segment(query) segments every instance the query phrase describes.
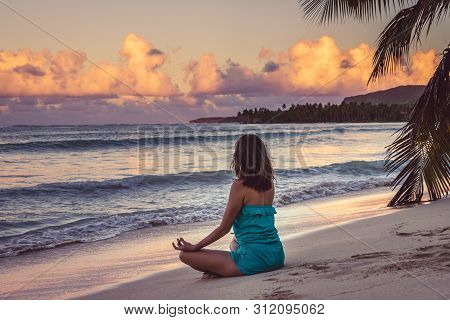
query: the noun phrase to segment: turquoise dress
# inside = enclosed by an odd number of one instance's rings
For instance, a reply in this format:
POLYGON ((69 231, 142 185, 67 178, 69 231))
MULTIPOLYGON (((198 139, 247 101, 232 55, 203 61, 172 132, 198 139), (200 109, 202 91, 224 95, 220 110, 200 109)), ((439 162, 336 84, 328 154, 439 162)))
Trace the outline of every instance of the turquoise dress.
POLYGON ((238 250, 230 252, 231 257, 243 275, 249 275, 274 270, 283 267, 285 257, 283 247, 274 224, 276 211, 273 206, 263 205, 244 205, 240 213, 233 223, 233 229, 238 245, 238 250))

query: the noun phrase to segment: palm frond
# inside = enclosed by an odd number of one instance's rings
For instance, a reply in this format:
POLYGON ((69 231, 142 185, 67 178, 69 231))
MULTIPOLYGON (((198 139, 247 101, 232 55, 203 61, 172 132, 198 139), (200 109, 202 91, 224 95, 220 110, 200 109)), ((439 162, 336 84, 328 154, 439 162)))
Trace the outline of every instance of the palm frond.
POLYGON ((411 3, 411 0, 300 0, 299 3, 304 12, 306 18, 324 23, 329 23, 339 19, 342 20, 349 18, 354 18, 360 20, 370 20, 387 13, 390 9, 401 8, 406 3, 411 3))
POLYGON ((380 35, 377 42, 377 49, 373 58, 373 70, 369 79, 369 82, 388 74, 394 73, 399 69, 409 64, 409 55, 411 44, 420 42, 422 33, 425 29, 427 35, 433 23, 438 23, 449 14, 450 0, 419 0, 416 4, 408 8, 402 10, 393 18, 380 35))
POLYGON ((400 189, 389 203, 388 206, 402 205, 421 201, 424 193, 424 182, 427 188, 430 200, 440 199, 448 195, 450 188, 450 86, 449 76, 450 66, 450 47, 444 51, 442 59, 433 76, 428 83, 422 95, 416 103, 411 113, 409 122, 401 129, 398 137, 387 149, 385 168, 391 173, 401 168, 399 175, 391 183, 394 188, 402 183, 400 189))

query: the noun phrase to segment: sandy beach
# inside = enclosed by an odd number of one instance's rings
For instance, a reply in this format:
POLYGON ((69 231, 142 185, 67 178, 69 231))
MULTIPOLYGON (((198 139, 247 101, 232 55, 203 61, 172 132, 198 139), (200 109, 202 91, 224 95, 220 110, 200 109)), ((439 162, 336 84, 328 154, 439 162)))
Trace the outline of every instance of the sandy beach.
MULTIPOLYGON (((450 295, 450 220, 448 216, 450 199, 401 209, 389 209, 384 206, 393 193, 384 187, 372 190, 312 200, 281 208, 278 213, 277 225, 286 250, 286 264, 283 269, 253 276, 223 279, 203 279, 201 274, 182 265, 177 258, 177 252, 170 249, 170 242, 177 234, 193 241, 198 240, 214 227, 216 221, 144 229, 123 234, 113 239, 86 244, 74 244, 51 249, 27 253, 16 257, 2 259, 0 265, 0 297, 4 299, 164 299, 447 299, 450 295), (317 218, 316 224, 304 225, 300 216, 313 213, 317 218)), ((214 248, 226 249, 231 236, 222 239, 214 248)))
POLYGON ((166 272, 91 295, 82 297, 88 299, 274 299, 448 299, 450 295, 450 220, 448 216, 450 200, 446 199, 435 203, 417 206, 399 210, 394 213, 365 219, 324 229, 290 239, 285 242, 287 258, 286 266, 280 270, 248 277, 202 280, 198 272, 184 268, 166 272))

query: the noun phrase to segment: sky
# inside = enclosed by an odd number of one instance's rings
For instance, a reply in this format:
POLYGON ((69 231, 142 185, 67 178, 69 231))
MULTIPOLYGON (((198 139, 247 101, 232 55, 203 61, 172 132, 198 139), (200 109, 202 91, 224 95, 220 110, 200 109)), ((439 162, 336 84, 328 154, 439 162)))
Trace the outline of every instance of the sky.
POLYGON ((234 115, 245 107, 260 107, 277 108, 284 103, 326 102, 339 103, 343 97, 408 84, 426 84, 439 60, 437 56, 448 44, 449 19, 433 29, 417 48, 412 49, 410 64, 396 74, 367 86, 377 37, 392 16, 393 12, 372 22, 348 21, 323 26, 306 20, 296 0, 247 0, 133 1, 1 0, 0 14, 0 125, 37 124, 178 123, 201 117, 234 115))

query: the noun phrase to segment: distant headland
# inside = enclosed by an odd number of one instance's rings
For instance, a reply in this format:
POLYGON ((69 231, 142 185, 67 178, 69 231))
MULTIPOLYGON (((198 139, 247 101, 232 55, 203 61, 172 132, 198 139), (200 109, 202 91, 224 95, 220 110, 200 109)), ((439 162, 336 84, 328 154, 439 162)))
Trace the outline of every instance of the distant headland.
POLYGON ((414 103, 422 93, 425 87, 418 85, 411 85, 409 86, 403 86, 356 96, 346 97, 341 104, 320 104, 322 103, 293 104, 289 107, 284 105, 276 110, 270 110, 264 107, 256 108, 248 108, 241 111, 235 116, 227 117, 209 117, 192 120, 189 122, 201 124, 208 123, 309 123, 322 122, 399 122, 406 121, 408 115, 411 110, 414 103))
POLYGON ((234 117, 210 117, 200 118, 193 120, 190 121, 190 123, 239 123, 240 121, 238 117, 236 116, 234 117))

